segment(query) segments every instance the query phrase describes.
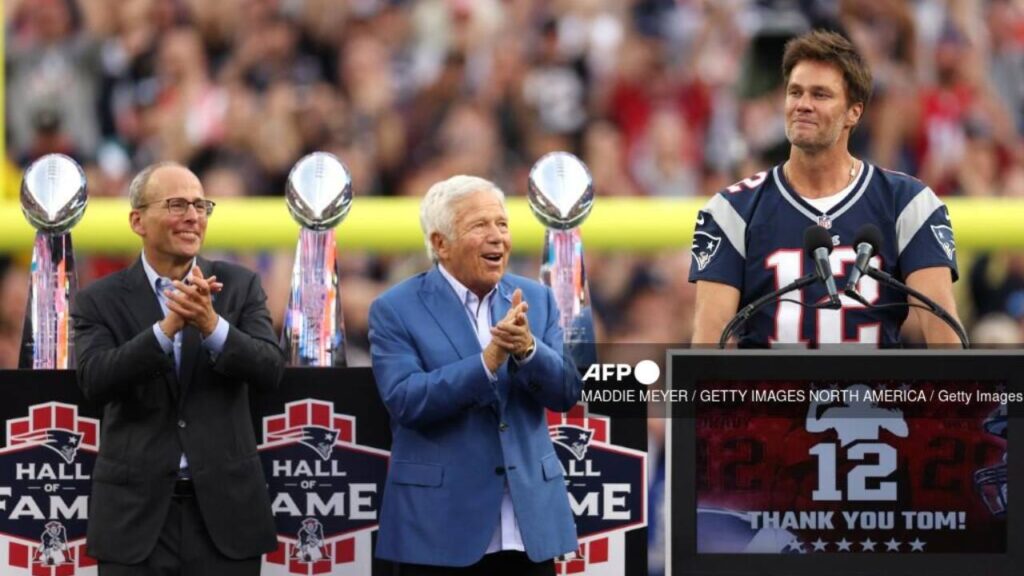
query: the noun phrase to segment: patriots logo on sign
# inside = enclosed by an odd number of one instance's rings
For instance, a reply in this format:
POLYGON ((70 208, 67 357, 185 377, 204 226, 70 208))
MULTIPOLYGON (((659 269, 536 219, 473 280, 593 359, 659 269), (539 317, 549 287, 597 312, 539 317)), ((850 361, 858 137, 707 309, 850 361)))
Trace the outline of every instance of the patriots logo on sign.
POLYGON ((333 402, 314 399, 305 399, 285 404, 284 413, 263 417, 263 442, 258 446, 269 491, 278 534, 278 549, 266 555, 264 573, 272 576, 289 575, 369 573, 372 560, 371 534, 378 526, 378 512, 388 467, 388 452, 356 443, 356 417, 335 413, 333 402))
POLYGON ((69 562, 68 555, 69 550, 67 540, 66 530, 62 524, 52 520, 45 525, 45 529, 41 536, 33 561, 35 563, 47 566, 57 566, 65 564, 69 562))
POLYGON ((564 472, 571 507, 574 513, 579 545, 576 556, 556 563, 556 572, 567 576, 587 574, 622 574, 626 532, 647 525, 647 453, 611 443, 611 422, 608 417, 592 414, 582 402, 565 413, 547 412, 549 432, 560 464, 564 472))
POLYGON ((51 429, 47 433, 44 446, 58 453, 66 463, 71 464, 74 460, 83 435, 79 433, 67 430, 57 429, 51 429))
POLYGON ((96 562, 85 554, 85 538, 92 473, 99 447, 99 420, 78 416, 78 406, 57 402, 30 406, 28 416, 6 419, 6 445, 0 448, 0 523, 0 551, 0 574, 31 574, 35 576, 74 576, 94 567, 96 562))
POLYGON ((324 460, 329 460, 334 445, 337 440, 339 433, 338 431, 316 426, 308 426, 303 429, 303 436, 300 443, 313 449, 324 460))
POLYGON ((339 431, 319 426, 305 426, 297 428, 289 429, 270 433, 267 439, 276 440, 292 439, 314 450, 322 460, 326 461, 330 459, 335 444, 339 435, 339 431))
POLYGON ((549 426, 549 433, 552 441, 556 446, 560 446, 566 449, 578 460, 583 460, 586 454, 589 445, 593 436, 593 431, 576 426, 569 425, 549 426))
POLYGON ((36 444, 54 451, 68 464, 73 463, 83 436, 83 434, 69 430, 56 428, 41 430, 36 430, 12 436, 12 442, 31 444, 36 444))
POLYGON ((297 536, 298 545, 293 552, 293 558, 300 562, 308 564, 317 562, 326 559, 331 559, 330 552, 325 541, 322 524, 314 518, 308 518, 303 521, 302 526, 297 536))
POLYGON ((950 226, 944 225, 932 225, 931 229, 937 241, 944 251, 947 257, 951 260, 954 258, 956 247, 952 229, 950 226))
POLYGON ((695 231, 691 251, 694 257, 699 270, 704 270, 710 262, 717 252, 722 242, 721 237, 714 236, 706 232, 695 231))

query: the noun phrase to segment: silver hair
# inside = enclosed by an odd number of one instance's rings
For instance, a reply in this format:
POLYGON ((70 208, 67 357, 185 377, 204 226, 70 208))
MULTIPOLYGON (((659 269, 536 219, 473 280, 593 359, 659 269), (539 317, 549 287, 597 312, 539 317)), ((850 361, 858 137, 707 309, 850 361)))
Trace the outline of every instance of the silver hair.
POLYGON ((131 209, 138 209, 144 204, 146 189, 150 179, 154 172, 160 168, 171 166, 175 166, 184 167, 180 164, 172 161, 161 161, 150 165, 141 170, 131 181, 129 187, 129 198, 131 209))
POLYGON ((454 234, 455 214, 454 206, 457 201, 473 193, 484 191, 492 192, 501 203, 503 210, 505 206, 505 195, 497 185, 490 181, 479 177, 463 175, 457 175, 432 185, 421 202, 420 222, 428 255, 434 264, 440 260, 434 249, 430 237, 436 232, 451 240, 454 234))

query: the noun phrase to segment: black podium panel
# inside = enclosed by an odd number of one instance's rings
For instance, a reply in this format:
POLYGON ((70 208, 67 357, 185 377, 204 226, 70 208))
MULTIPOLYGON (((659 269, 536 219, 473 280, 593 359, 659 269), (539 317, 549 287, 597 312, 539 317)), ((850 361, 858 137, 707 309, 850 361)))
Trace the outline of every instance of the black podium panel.
POLYGON ((669 385, 680 394, 670 408, 670 567, 673 575, 848 575, 881 574, 909 576, 982 574, 1008 576, 1024 565, 1024 512, 1007 500, 1011 479, 1024 477, 1024 460, 1008 457, 1024 400, 1023 355, 1000 351, 944 352, 871 351, 836 354, 822 352, 690 351, 674 355, 669 385))
MULTIPOLYGON (((264 557, 263 576, 302 574, 359 575, 391 575, 390 564, 372 559, 391 438, 388 418, 369 369, 289 368, 278 391, 252 394, 252 420, 277 523, 279 549, 264 557)), ((101 408, 86 401, 75 384, 73 371, 0 371, 0 549, 0 575, 89 576, 96 574, 95 562, 84 553, 92 470, 101 441, 101 408)), ((570 487, 580 512, 579 524, 588 557, 558 565, 564 574, 644 574, 646 563, 646 512, 642 465, 646 443, 646 422, 636 419, 613 421, 589 412, 581 405, 566 415, 549 414, 551 426, 600 427, 583 459, 558 451, 568 473, 580 472, 570 487), (594 517, 593 494, 606 495, 606 482, 621 491, 631 481, 630 497, 621 497, 616 522, 594 517)))
MULTIPOLYGON (((387 467, 390 436, 387 413, 380 401, 370 369, 288 369, 278 392, 252 395, 252 419, 277 520, 280 548, 265 557, 263 574, 387 574, 385 565, 372 559, 372 543, 387 467)), ((0 415, 3 421, 0 440, 0 574, 67 576, 95 574, 94 561, 85 555, 85 538, 92 470, 101 439, 100 428, 102 409, 84 400, 70 371, 18 371, 0 372, 0 415)))

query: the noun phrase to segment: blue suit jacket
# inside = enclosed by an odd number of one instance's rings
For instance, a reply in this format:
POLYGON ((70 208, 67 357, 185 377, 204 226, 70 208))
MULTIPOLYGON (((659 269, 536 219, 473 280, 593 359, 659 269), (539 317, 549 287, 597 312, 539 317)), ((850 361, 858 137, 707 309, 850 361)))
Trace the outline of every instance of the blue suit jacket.
POLYGON ((544 408, 565 412, 579 401, 582 384, 576 369, 562 353, 562 331, 558 325, 559 313, 551 291, 535 281, 512 275, 503 276, 492 302, 492 318, 496 323, 509 311, 513 291, 520 287, 529 306, 528 320, 536 342, 536 355, 522 367, 510 359, 500 368, 495 384, 487 378, 475 329, 451 286, 436 268, 411 278, 385 292, 371 305, 369 321, 372 362, 378 389, 390 414, 393 437, 391 460, 382 505, 376 556, 398 562, 446 566, 467 566, 481 559, 499 523, 500 509, 506 479, 526 552, 533 561, 542 561, 577 549, 577 540, 562 469, 549 436, 544 408))

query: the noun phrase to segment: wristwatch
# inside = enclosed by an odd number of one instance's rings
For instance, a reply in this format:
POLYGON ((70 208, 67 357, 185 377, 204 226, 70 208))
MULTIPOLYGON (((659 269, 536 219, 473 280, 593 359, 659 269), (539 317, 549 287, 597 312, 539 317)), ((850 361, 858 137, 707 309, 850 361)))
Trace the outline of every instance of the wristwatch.
POLYGON ((536 345, 536 339, 532 338, 529 346, 526 351, 519 355, 514 356, 517 362, 521 361, 527 358, 534 352, 536 345))

